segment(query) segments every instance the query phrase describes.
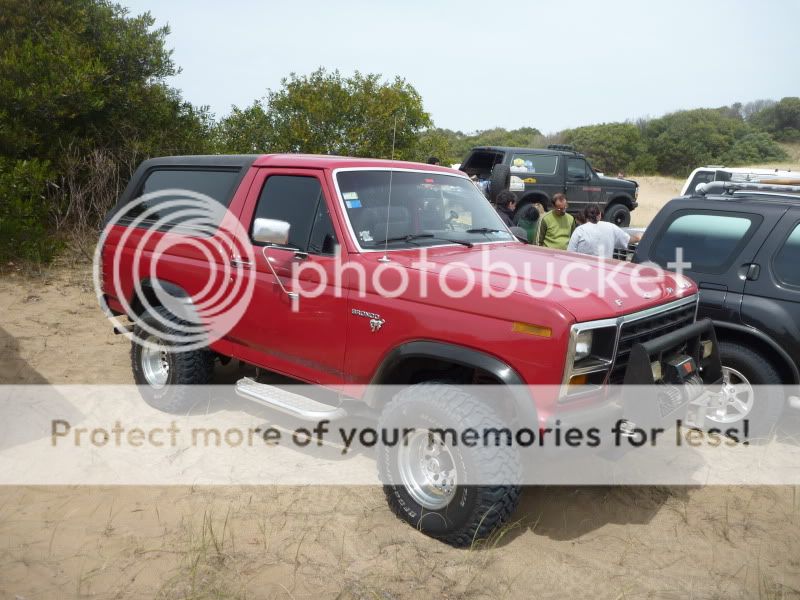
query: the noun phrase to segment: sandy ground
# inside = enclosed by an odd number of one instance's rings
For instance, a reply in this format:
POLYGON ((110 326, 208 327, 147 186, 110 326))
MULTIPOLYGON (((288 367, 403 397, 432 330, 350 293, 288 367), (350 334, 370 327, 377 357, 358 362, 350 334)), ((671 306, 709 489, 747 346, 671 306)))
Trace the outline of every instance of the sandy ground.
POLYGON ((640 187, 638 201, 638 206, 631 214, 631 227, 646 227, 666 202, 680 195, 680 191, 686 179, 655 176, 631 176, 638 182, 640 187))
MULTIPOLYGON (((373 487, 173 487, 0 487, 0 598, 381 598, 520 598, 539 597, 659 598, 800 598, 800 495, 797 488, 538 487, 526 489, 514 522, 496 537, 470 550, 456 550, 427 538, 395 519, 387 508, 381 490, 373 487)), ((96 306, 87 268, 72 265, 31 277, 8 273, 0 277, 0 382, 130 382, 127 341, 113 335, 96 306)))

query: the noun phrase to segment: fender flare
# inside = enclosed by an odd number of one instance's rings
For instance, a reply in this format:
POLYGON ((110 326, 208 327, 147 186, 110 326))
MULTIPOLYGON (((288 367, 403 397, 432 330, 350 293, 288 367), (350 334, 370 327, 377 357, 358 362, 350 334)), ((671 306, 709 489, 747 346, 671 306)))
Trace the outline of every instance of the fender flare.
POLYGON ((723 330, 727 329, 755 337, 760 341, 764 343, 775 352, 788 367, 793 377, 792 384, 800 384, 800 370, 797 365, 788 353, 766 334, 754 327, 722 321, 712 320, 715 330, 723 330))
POLYGON ((461 366, 480 369, 491 374, 510 389, 510 395, 517 418, 522 422, 534 426, 538 426, 537 413, 534 400, 527 392, 527 386, 515 369, 500 359, 478 350, 444 342, 425 340, 419 340, 404 343, 394 348, 385 356, 372 379, 364 399, 370 407, 377 408, 380 403, 377 386, 383 383, 387 374, 396 366, 405 360, 412 358, 428 358, 448 361, 461 366))

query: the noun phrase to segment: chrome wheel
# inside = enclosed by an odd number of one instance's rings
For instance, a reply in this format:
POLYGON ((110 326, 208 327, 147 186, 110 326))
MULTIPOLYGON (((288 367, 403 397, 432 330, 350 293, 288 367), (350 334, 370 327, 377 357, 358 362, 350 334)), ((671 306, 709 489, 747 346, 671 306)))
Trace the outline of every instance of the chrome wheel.
POLYGON ((402 483, 413 499, 423 507, 430 510, 438 510, 448 505, 454 496, 457 483, 456 463, 450 450, 440 437, 427 430, 413 432, 398 451, 398 469, 402 483))
POLYGON ((163 388, 167 383, 169 376, 169 366, 168 353, 166 348, 158 338, 151 336, 144 341, 148 342, 142 346, 140 356, 142 372, 148 384, 155 389, 163 388))
POLYGON ((736 423, 746 418, 752 410, 755 397, 755 392, 752 385, 746 377, 739 371, 730 367, 723 366, 723 383, 719 400, 706 415, 709 420, 722 424, 736 423))

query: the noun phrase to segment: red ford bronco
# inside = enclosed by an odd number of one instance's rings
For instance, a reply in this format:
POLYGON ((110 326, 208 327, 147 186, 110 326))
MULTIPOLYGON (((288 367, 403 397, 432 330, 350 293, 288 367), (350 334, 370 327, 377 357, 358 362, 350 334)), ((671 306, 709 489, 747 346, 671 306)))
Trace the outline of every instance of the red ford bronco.
MULTIPOLYGON (((235 359, 333 392, 339 400, 332 405, 245 377, 235 387, 239 395, 305 420, 337 420, 357 405, 385 424, 404 415, 422 415, 454 426, 549 428, 557 421, 578 426, 600 421, 635 420, 636 407, 626 407, 597 392, 612 384, 667 382, 670 364, 682 364, 681 381, 720 375, 708 365, 717 357, 710 322, 696 322, 697 288, 691 281, 669 274, 639 287, 633 264, 604 261, 526 245, 515 238, 464 172, 402 161, 299 155, 169 157, 147 160, 137 170, 109 218, 99 247, 96 271, 103 308, 132 339, 132 373, 151 404, 166 411, 183 411, 192 400, 178 386, 210 383, 215 360, 235 359), (496 384, 509 391, 491 399, 477 393, 475 384, 496 384), (391 398, 380 393, 381 383, 405 386, 391 398), (604 289, 603 276, 615 282, 604 289)), ((425 436, 409 440, 411 451, 387 451, 377 461, 388 501, 395 514, 428 534, 454 545, 466 545, 489 534, 515 510, 521 487, 513 475, 520 468, 513 447, 491 453, 494 468, 480 449, 450 448, 425 436), (497 457, 512 479, 501 485, 463 485, 465 469, 497 468, 497 457)), ((668 406, 668 414, 687 407, 685 399, 668 406)))

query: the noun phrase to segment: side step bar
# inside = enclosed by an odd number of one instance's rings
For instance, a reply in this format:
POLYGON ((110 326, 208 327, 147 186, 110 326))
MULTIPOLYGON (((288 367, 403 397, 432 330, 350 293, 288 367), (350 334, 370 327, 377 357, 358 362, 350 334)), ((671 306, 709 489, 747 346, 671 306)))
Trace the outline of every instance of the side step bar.
POLYGON ((318 421, 327 420, 332 421, 347 416, 347 411, 341 407, 334 407, 301 395, 270 385, 260 383, 249 377, 244 377, 238 381, 235 387, 236 392, 239 396, 301 419, 307 421, 318 421))

